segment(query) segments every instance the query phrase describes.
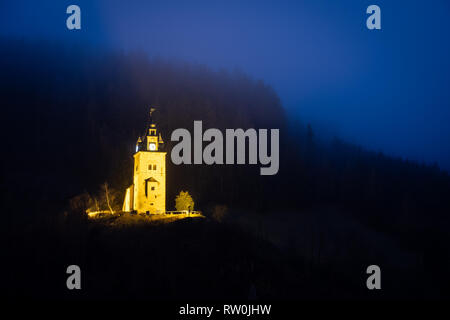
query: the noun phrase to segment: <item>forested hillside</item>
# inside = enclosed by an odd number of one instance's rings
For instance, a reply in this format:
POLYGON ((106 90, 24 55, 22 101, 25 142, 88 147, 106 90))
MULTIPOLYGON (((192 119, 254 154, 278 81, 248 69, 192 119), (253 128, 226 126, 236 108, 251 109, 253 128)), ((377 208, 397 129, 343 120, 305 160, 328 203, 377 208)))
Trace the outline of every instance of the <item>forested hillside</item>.
POLYGON ((337 139, 329 145, 316 141, 312 127, 288 126, 286 115, 275 92, 261 81, 256 81, 239 71, 213 71, 204 66, 149 58, 142 54, 129 54, 98 52, 93 48, 63 47, 50 43, 39 44, 3 40, 0 46, 3 58, 0 64, 2 75, 1 79, 4 149, 8 151, 3 168, 6 179, 6 193, 26 195, 35 200, 46 199, 61 204, 68 198, 84 190, 92 191, 106 181, 118 189, 122 189, 131 183, 131 162, 136 139, 146 128, 149 105, 158 106, 157 119, 167 146, 167 152, 171 150, 170 133, 177 128, 192 129, 194 120, 203 120, 203 128, 279 128, 281 132, 281 162, 279 174, 273 177, 259 177, 256 166, 175 166, 168 161, 169 203, 179 190, 186 189, 193 193, 199 204, 206 205, 210 202, 220 202, 228 205, 259 210, 272 210, 283 207, 293 209, 316 204, 335 204, 382 213, 388 210, 399 214, 388 219, 400 219, 400 215, 437 214, 448 207, 449 177, 437 168, 390 158, 349 145, 337 139))
POLYGON ((230 212, 281 215, 287 211, 301 214, 305 210, 324 207, 332 208, 366 227, 387 234, 405 246, 426 253, 431 266, 449 266, 448 234, 450 205, 450 177, 436 166, 428 166, 372 152, 336 139, 330 143, 319 141, 310 126, 297 125, 286 113, 273 89, 262 81, 252 79, 241 71, 212 70, 205 66, 149 57, 138 53, 131 54, 102 52, 82 47, 63 47, 53 43, 30 43, 23 41, 1 40, 0 45, 0 91, 2 110, 2 176, 1 197, 4 235, 21 233, 28 228, 55 227, 61 216, 68 209, 70 199, 84 192, 96 193, 105 181, 115 190, 122 191, 132 182, 132 156, 137 138, 146 128, 149 106, 158 106, 156 117, 166 143, 166 151, 171 151, 170 133, 177 128, 193 129, 193 120, 203 120, 203 128, 280 128, 280 170, 276 176, 259 176, 259 166, 239 165, 210 166, 202 165, 173 165, 168 155, 167 182, 167 208, 173 209, 175 196, 182 190, 189 191, 196 203, 196 208, 208 215, 211 208, 217 205, 226 206, 230 212))

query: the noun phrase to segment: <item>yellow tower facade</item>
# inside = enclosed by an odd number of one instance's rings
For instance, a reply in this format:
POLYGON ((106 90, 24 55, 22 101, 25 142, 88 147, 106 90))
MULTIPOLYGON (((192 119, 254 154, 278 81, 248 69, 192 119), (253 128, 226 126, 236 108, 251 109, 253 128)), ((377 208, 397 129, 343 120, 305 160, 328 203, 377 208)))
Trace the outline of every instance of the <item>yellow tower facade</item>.
POLYGON ((160 134, 157 129, 156 125, 151 121, 145 137, 138 139, 136 146, 136 153, 134 154, 133 185, 127 188, 123 208, 123 212, 136 211, 137 213, 158 214, 166 213, 166 152, 161 151, 163 141, 160 134))

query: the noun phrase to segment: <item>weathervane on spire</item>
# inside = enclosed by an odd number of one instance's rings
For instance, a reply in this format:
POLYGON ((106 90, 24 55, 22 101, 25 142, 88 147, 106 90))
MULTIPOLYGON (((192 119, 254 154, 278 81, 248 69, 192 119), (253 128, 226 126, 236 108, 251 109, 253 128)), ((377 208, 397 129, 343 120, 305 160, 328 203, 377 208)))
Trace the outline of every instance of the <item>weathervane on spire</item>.
POLYGON ((150 114, 149 112, 150 116, 149 118, 150 122, 150 126, 151 125, 154 123, 152 115, 153 112, 156 111, 156 108, 152 107, 150 107, 150 114))

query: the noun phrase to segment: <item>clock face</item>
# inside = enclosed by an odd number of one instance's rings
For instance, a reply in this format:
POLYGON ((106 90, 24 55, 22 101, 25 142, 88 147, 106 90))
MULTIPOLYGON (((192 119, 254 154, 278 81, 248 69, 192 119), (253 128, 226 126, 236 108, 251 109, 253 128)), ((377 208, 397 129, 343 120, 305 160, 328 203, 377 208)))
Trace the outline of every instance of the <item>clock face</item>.
POLYGON ((154 143, 150 143, 149 145, 149 149, 152 151, 156 150, 156 144, 154 143))

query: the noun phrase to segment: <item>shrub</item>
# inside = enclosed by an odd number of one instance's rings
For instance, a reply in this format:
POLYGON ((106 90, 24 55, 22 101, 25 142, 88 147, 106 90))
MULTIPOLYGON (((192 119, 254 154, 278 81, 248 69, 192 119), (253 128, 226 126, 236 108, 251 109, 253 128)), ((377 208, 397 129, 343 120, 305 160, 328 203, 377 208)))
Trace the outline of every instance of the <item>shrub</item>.
POLYGON ((175 206, 177 211, 181 211, 186 210, 193 211, 194 209, 194 202, 192 198, 187 191, 181 191, 176 197, 175 202, 175 206))
POLYGON ((222 222, 225 218, 227 214, 228 210, 228 207, 225 205, 215 205, 213 209, 212 216, 213 219, 219 222, 222 222))

